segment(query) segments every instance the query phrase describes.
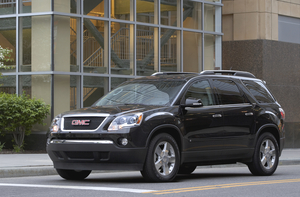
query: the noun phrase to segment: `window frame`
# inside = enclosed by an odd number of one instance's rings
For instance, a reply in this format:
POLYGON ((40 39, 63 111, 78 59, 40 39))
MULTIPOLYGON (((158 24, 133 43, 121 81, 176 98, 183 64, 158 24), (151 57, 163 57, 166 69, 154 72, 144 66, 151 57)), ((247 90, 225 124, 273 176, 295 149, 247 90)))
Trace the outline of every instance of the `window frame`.
MULTIPOLYGON (((242 82, 245 87, 249 92, 249 93, 255 100, 256 101, 261 104, 275 103, 276 101, 276 99, 268 88, 262 81, 250 80, 242 80, 242 82), (245 81, 250 82, 252 82, 259 85, 260 87, 264 89, 267 94, 271 99, 268 98, 267 99, 273 101, 271 102, 259 102, 261 101, 256 98, 256 97, 247 86, 247 83, 246 85, 245 81)), ((266 97, 264 97, 265 99, 267 98, 266 97)))
POLYGON ((213 104, 214 105, 203 105, 203 107, 208 107, 218 105, 218 101, 215 91, 211 82, 209 79, 195 79, 197 80, 193 80, 186 88, 181 97, 180 104, 184 104, 186 99, 185 97, 188 91, 192 85, 198 82, 203 81, 207 81, 211 89, 211 93, 213 104))
POLYGON ((219 105, 231 105, 242 104, 246 104, 251 103, 248 98, 244 91, 241 89, 234 79, 230 78, 231 79, 217 78, 211 78, 212 82, 219 105), (223 103, 221 97, 221 96, 219 92, 215 83, 214 84, 214 80, 226 81, 230 81, 230 82, 234 83, 238 90, 240 94, 240 95, 244 100, 244 102, 242 103, 223 103))

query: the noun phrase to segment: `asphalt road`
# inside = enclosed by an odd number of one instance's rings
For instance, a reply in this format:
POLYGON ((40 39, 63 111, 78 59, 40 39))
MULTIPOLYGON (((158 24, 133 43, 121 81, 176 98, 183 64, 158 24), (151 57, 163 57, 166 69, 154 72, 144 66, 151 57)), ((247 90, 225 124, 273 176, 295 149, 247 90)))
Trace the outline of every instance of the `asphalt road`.
POLYGON ((168 183, 149 183, 145 182, 139 172, 122 172, 100 173, 93 173, 86 179, 82 181, 67 181, 61 178, 57 175, 29 177, 5 178, 0 178, 0 197, 30 197, 51 196, 55 197, 74 196, 94 196, 109 197, 116 196, 120 197, 145 196, 176 196, 180 197, 185 196, 194 196, 225 197, 229 196, 236 197, 240 196, 247 197, 263 196, 282 197, 299 197, 300 193, 300 165, 290 165, 288 166, 279 166, 274 175, 266 177, 252 176, 247 167, 208 168, 199 168, 191 175, 177 176, 174 182, 168 183))

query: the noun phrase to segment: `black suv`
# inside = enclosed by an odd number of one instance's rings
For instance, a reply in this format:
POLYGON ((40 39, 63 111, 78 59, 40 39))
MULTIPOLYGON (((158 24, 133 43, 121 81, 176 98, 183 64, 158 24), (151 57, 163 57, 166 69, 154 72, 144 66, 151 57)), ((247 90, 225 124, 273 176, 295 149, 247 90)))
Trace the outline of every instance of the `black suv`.
POLYGON ((246 163, 253 175, 271 175, 275 172, 284 144, 284 121, 285 113, 267 88, 264 81, 257 79, 252 73, 237 71, 224 71, 204 71, 200 73, 156 73, 152 76, 135 79, 122 84, 96 102, 93 106, 63 113, 55 117, 50 128, 49 136, 47 142, 47 151, 59 175, 66 179, 84 179, 94 170, 139 170, 147 181, 172 181, 177 174, 191 174, 199 165, 229 164, 239 162, 246 163))

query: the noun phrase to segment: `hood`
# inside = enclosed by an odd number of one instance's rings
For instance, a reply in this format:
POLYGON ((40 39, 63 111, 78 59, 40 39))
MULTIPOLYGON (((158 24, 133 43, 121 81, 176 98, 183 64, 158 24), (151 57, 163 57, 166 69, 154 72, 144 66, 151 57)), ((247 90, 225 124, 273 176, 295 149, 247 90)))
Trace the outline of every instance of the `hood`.
POLYGON ((130 104, 128 105, 121 105, 101 106, 96 106, 83 108, 70 111, 62 113, 61 115, 63 116, 66 115, 84 114, 88 114, 93 113, 93 114, 98 113, 103 113, 113 115, 120 115, 129 113, 144 112, 150 110, 162 108, 165 108, 165 106, 161 106, 145 105, 140 105, 130 104))

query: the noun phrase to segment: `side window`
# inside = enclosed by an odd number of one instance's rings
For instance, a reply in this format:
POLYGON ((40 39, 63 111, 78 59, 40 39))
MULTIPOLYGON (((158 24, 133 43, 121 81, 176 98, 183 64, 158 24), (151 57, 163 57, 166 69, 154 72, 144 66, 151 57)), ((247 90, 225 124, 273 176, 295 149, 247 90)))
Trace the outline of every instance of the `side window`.
POLYGON ((236 84, 233 81, 229 80, 220 80, 215 79, 214 81, 213 79, 214 85, 218 93, 221 104, 235 104, 244 103, 248 103, 247 99, 246 99, 240 91, 236 84))
POLYGON ((191 97, 198 99, 201 99, 204 106, 215 105, 215 102, 213 96, 212 90, 208 81, 204 80, 202 81, 198 81, 193 83, 189 88, 186 93, 185 98, 185 99, 191 97))
POLYGON ((256 99, 259 103, 274 103, 275 101, 275 100, 271 94, 268 90, 261 82, 257 81, 248 81, 244 80, 243 82, 248 89, 251 93, 256 99))

